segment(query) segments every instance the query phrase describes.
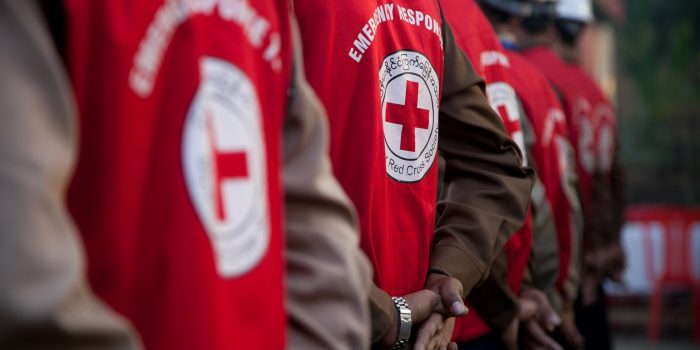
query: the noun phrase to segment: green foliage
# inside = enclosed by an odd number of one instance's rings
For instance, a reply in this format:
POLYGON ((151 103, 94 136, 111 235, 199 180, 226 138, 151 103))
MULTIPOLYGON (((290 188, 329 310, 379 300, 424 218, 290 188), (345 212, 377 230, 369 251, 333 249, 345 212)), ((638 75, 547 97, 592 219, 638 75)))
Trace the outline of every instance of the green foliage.
POLYGON ((632 0, 627 2, 627 20, 617 31, 619 79, 620 123, 623 162, 627 170, 629 199, 633 203, 670 203, 690 205, 700 205, 700 187, 697 183, 700 179, 700 0, 632 0))

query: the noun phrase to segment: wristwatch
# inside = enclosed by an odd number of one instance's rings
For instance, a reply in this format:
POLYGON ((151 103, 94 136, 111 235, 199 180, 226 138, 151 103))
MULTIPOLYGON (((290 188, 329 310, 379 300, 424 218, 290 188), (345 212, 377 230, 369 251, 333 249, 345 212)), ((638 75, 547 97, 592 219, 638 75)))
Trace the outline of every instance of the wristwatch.
POLYGON ((404 298, 400 297, 392 297, 395 306, 399 314, 399 319, 398 317, 399 325, 399 331, 397 335, 397 339, 392 347, 392 350, 399 350, 404 348, 408 343, 411 333, 412 322, 411 311, 408 304, 404 298))

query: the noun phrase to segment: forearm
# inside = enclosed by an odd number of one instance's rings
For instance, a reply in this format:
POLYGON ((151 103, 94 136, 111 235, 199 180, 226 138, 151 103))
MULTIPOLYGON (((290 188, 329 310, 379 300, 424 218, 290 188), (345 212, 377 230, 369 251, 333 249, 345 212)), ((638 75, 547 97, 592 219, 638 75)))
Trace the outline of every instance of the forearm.
POLYGON ((369 294, 370 300, 370 308, 372 332, 371 338, 372 344, 378 344, 391 332, 397 322, 395 307, 391 297, 384 291, 372 283, 369 294))

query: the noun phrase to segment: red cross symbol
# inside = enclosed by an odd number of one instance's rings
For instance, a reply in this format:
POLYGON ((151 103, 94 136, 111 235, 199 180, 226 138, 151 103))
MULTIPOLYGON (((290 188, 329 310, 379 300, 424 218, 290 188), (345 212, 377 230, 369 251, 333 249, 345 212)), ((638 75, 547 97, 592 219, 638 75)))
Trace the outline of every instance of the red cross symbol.
POLYGON ((505 104, 503 104, 497 107, 498 112, 501 117, 508 132, 511 136, 517 132, 521 131, 521 127, 519 118, 511 117, 505 104))
POLYGON ((224 208, 222 188, 222 184, 225 179, 238 178, 248 178, 247 156, 246 153, 241 151, 231 152, 219 152, 217 149, 216 134, 213 119, 210 113, 207 113, 207 128, 213 160, 212 165, 212 170, 215 188, 214 194, 217 218, 222 221, 226 219, 224 208))
POLYGON ((401 136, 400 149, 404 151, 415 152, 415 128, 428 129, 429 125, 429 109, 422 108, 418 106, 418 94, 419 86, 417 82, 407 81, 406 86, 405 104, 401 105, 388 102, 386 108, 386 121, 390 123, 402 125, 401 136))

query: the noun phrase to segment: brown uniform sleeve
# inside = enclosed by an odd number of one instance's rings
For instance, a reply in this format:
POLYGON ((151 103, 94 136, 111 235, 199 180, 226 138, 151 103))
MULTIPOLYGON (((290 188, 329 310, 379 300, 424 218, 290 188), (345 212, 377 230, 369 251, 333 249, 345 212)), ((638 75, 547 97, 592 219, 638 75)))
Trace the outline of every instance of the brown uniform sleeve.
MULTIPOLYGON (((519 309, 519 305, 518 296, 513 293, 507 281, 508 265, 508 258, 505 250, 501 250, 494 262, 491 268, 491 272, 483 283, 474 289, 468 298, 474 308, 493 331, 500 334, 504 331, 518 315, 519 309)), ((521 103, 518 101, 521 118, 521 124, 524 136, 525 146, 528 150, 532 147, 535 137, 532 128, 529 123, 521 103)), ((533 164, 534 160, 532 156, 532 152, 527 152, 528 160, 529 164, 533 164)), ((533 190, 533 195, 537 188, 543 185, 536 179, 535 186, 533 190)), ((531 278, 526 268, 527 279, 531 278)), ((530 259, 532 259, 533 254, 531 249, 530 259)), ((527 283, 523 277, 523 284, 527 283)))
POLYGON ((299 36, 295 35, 296 52, 293 84, 287 116, 284 127, 284 160, 283 181, 285 197, 287 288, 287 305, 289 320, 289 349, 368 349, 370 340, 370 319, 367 299, 371 280, 370 264, 360 250, 356 216, 349 200, 333 176, 328 151, 328 136, 326 116, 321 104, 304 78, 299 36))
POLYGON ((557 311, 561 311, 561 304, 560 299, 557 293, 556 283, 559 276, 560 263, 558 239, 550 205, 546 198, 544 186, 538 180, 533 190, 532 201, 533 234, 532 249, 531 255, 528 264, 528 269, 530 276, 530 286, 542 291, 548 298, 557 311))
MULTIPOLYGON (((531 195, 532 230, 533 232, 531 253, 523 283, 524 286, 535 288, 543 292, 553 305, 560 305, 559 299, 556 288, 556 284, 559 274, 559 265, 560 261, 558 239, 553 214, 544 185, 537 177, 531 195)), ((530 151, 537 140, 529 118, 523 118, 522 123, 526 146, 530 151)), ((528 163, 537 168, 532 150, 528 154, 528 163)))
POLYGON ((585 224, 584 229, 584 237, 586 241, 587 248, 592 249, 605 248, 615 244, 619 244, 620 231, 624 222, 625 201, 624 198, 624 175, 620 164, 619 153, 619 142, 616 142, 615 147, 612 166, 609 173, 605 173, 599 170, 594 173, 593 178, 591 200, 591 207, 588 211, 590 216, 584 219, 585 224))
POLYGON ((624 219, 624 208, 622 186, 622 174, 617 159, 617 155, 615 155, 612 169, 610 174, 606 174, 598 171, 594 174, 593 179, 591 201, 591 206, 589 210, 589 216, 585 222, 584 232, 587 248, 592 249, 601 249, 617 243, 619 239, 620 229, 624 219))
POLYGON ((508 285, 507 280, 507 255, 503 249, 494 261, 491 268, 491 272, 483 283, 472 290, 468 297, 468 300, 479 315, 493 331, 499 334, 505 330, 518 315, 519 311, 519 306, 518 297, 512 291, 508 285))
POLYGON ((516 144, 509 138, 499 116, 490 107, 485 97, 483 80, 477 76, 467 58, 457 47, 450 29, 445 24, 443 92, 440 110, 439 149, 445 161, 445 169, 441 193, 437 206, 437 221, 430 261, 431 271, 447 274, 461 280, 466 295, 481 281, 486 278, 491 263, 512 233, 522 226, 528 205, 533 175, 532 170, 522 167, 521 155, 516 144))
POLYGON ((0 0, 0 126, 0 262, 0 349, 139 349, 140 345, 129 325, 106 307, 90 291, 85 275, 85 260, 79 238, 65 206, 64 198, 67 184, 76 160, 76 116, 68 81, 40 12, 34 1, 0 0))
POLYGON ((570 209, 571 237, 571 251, 568 266, 559 268, 568 268, 564 288, 560 293, 562 307, 567 308, 572 308, 574 303, 577 298, 581 282, 582 268, 583 258, 584 216, 579 187, 579 182, 576 167, 576 159, 575 152, 568 139, 563 139, 559 142, 559 146, 562 150, 561 157, 565 157, 567 165, 561 181, 570 209))

